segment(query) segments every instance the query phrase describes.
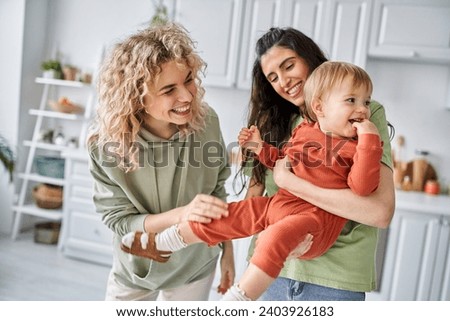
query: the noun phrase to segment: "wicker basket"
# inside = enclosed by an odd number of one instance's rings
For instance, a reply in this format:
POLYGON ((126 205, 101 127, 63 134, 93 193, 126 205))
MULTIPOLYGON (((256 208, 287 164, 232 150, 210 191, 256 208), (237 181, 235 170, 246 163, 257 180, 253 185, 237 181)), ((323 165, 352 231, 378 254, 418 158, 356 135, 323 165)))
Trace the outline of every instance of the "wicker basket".
POLYGON ((36 156, 35 159, 36 169, 39 175, 56 178, 60 179, 64 178, 65 160, 64 158, 47 156, 36 156))
POLYGON ((55 244, 58 242, 61 225, 61 223, 59 222, 46 222, 42 223, 39 223, 35 224, 34 235, 34 241, 37 243, 51 244, 55 244))
POLYGON ((33 188, 32 193, 33 198, 37 206, 41 208, 48 209, 56 209, 61 207, 63 202, 63 188, 59 186, 54 186, 46 184, 39 184, 33 188))
POLYGON ((56 101, 51 100, 49 101, 48 102, 49 106, 55 111, 65 113, 78 114, 82 113, 84 109, 78 105, 72 103, 66 104, 62 104, 56 101))

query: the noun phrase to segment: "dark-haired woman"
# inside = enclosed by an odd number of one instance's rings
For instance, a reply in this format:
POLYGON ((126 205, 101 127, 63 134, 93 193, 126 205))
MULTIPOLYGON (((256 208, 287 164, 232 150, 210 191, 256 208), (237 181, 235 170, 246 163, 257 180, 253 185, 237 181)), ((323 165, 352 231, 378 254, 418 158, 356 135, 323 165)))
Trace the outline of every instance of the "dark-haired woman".
MULTIPOLYGON (((263 300, 365 300, 365 293, 373 290, 376 286, 375 257, 378 229, 387 227, 392 219, 395 204, 391 154, 388 125, 383 106, 373 100, 370 107, 372 115, 370 119, 377 127, 384 145, 379 187, 372 195, 364 197, 355 195, 348 189, 326 189, 318 187, 296 176, 288 170, 287 158, 278 162, 273 172, 264 168, 257 160, 252 160, 252 173, 246 198, 266 194, 271 197, 280 187, 327 211, 350 220, 344 228, 335 244, 322 256, 309 261, 294 259, 287 261, 280 275, 262 297, 263 300)), ((327 60, 321 49, 308 37, 298 30, 291 28, 272 28, 259 39, 256 46, 256 58, 253 69, 253 79, 248 124, 257 126, 266 142, 280 147, 289 139, 292 129, 301 121, 304 107, 303 87, 307 78, 315 68, 327 60)), ((250 246, 250 255, 254 249, 250 246)), ((249 163, 243 164, 248 169, 249 163)))

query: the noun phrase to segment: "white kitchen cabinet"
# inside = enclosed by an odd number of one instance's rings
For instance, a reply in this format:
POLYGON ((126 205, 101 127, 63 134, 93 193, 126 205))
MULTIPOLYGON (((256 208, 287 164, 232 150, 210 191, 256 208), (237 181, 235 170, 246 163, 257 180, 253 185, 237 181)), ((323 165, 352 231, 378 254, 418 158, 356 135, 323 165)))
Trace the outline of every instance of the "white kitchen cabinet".
POLYGON ((349 61, 359 65, 365 68, 372 4, 372 0, 287 0, 283 1, 269 0, 248 1, 245 10, 245 18, 239 65, 239 70, 237 87, 247 89, 251 88, 251 74, 255 55, 254 51, 257 39, 271 27, 292 27, 301 31, 314 40, 323 50, 329 59, 349 61))
POLYGON ((391 58, 404 59, 414 61, 434 62, 445 63, 450 62, 450 2, 446 0, 375 0, 374 5, 373 26, 371 34, 369 53, 371 57, 391 58))
POLYGON ((285 18, 282 20, 286 26, 292 27, 301 31, 315 41, 323 49, 325 48, 324 37, 327 8, 327 0, 289 0, 286 6, 285 18))
POLYGON ((380 290, 368 295, 368 299, 383 300, 400 300, 404 301, 417 300, 450 300, 450 212, 450 198, 445 196, 430 196, 417 192, 397 192, 400 196, 394 217, 388 231, 386 254, 383 267, 380 290))
POLYGON ((251 76, 251 71, 254 59, 254 51, 256 40, 271 27, 279 25, 285 11, 283 7, 289 1, 275 0, 188 0, 188 1, 174 1, 174 20, 182 24, 190 33, 192 37, 196 42, 198 51, 201 56, 207 63, 206 76, 204 80, 205 85, 224 87, 250 88, 251 76))
POLYGON ((319 42, 330 60, 338 60, 351 62, 365 69, 367 55, 367 51, 372 10, 372 0, 332 0, 326 2, 327 6, 327 15, 323 22, 324 36, 319 42))
POLYGON ((71 257, 106 265, 112 265, 112 246, 113 232, 101 221, 101 214, 97 213, 93 201, 93 180, 90 174, 88 164, 88 155, 86 150, 82 150, 75 152, 68 152, 63 154, 66 160, 65 173, 66 180, 64 187, 64 196, 62 233, 60 239, 60 246, 64 254, 71 257))
POLYGON ((189 31, 191 36, 197 42, 197 49, 200 55, 207 63, 206 76, 204 80, 204 85, 209 85, 223 87, 231 87, 235 85, 236 81, 237 62, 240 38, 242 28, 243 0, 190 0, 188 1, 175 1, 174 6, 174 20, 180 23, 189 31))
POLYGON ((437 300, 450 301, 450 217, 444 217, 443 215, 440 219, 440 227, 438 243, 436 253, 435 266, 434 266, 432 283, 428 299, 431 300, 437 300))
POLYGON ((240 89, 250 89, 253 65, 255 58, 255 46, 258 39, 272 27, 293 27, 303 32, 317 42, 330 59, 350 61, 364 67, 367 54, 367 47, 372 0, 224 0, 186 0, 173 3, 174 20, 184 25, 197 43, 199 53, 208 65, 204 84, 213 86, 226 87, 236 87, 240 89))
POLYGON ((372 9, 372 0, 291 0, 287 2, 284 22, 288 25, 301 31, 314 40, 322 49, 330 60, 339 60, 351 62, 365 68, 372 9))
POLYGON ((237 83, 237 88, 247 89, 251 89, 252 74, 253 64, 255 60, 255 46, 258 39, 272 27, 283 26, 287 26, 290 24, 286 19, 286 10, 289 6, 290 1, 274 0, 250 0, 246 2, 244 17, 244 22, 242 30, 242 38, 240 46, 239 64, 239 69, 237 83))

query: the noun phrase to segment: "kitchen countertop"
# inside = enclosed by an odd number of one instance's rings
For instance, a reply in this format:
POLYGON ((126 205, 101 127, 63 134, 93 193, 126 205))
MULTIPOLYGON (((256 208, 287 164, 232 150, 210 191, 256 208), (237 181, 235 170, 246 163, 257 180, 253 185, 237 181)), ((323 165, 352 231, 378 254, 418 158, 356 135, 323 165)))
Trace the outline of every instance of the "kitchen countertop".
POLYGON ((422 192, 408 191, 404 191, 396 190, 396 208, 404 210, 408 210, 416 212, 420 212, 434 214, 440 214, 450 216, 450 196, 446 195, 430 195, 422 192))

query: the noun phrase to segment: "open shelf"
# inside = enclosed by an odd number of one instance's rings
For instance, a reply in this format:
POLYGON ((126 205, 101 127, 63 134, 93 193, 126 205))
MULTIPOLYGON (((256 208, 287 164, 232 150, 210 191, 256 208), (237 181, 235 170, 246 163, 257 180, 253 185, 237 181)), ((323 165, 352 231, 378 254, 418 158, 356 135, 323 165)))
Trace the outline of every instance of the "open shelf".
POLYGON ((62 209, 43 209, 38 207, 34 204, 29 203, 31 204, 25 204, 21 206, 13 206, 13 210, 29 214, 43 218, 54 220, 61 220, 63 216, 63 212, 62 209))
POLYGON ((58 151, 62 152, 67 151, 77 150, 77 148, 68 147, 63 145, 59 145, 50 143, 39 142, 35 142, 27 140, 23 142, 24 146, 31 147, 33 146, 40 149, 50 150, 54 151, 58 151))
POLYGON ((93 85, 77 81, 71 81, 59 79, 45 78, 39 77, 35 79, 36 83, 54 85, 60 86, 75 87, 79 88, 86 87, 90 87, 93 85))
POLYGON ((63 186, 64 184, 64 179, 60 179, 42 175, 30 173, 29 174, 25 173, 20 173, 18 176, 19 178, 33 181, 38 182, 40 182, 54 185, 63 186))
POLYGON ((84 119, 84 116, 82 115, 65 113, 53 111, 34 109, 30 109, 29 111, 30 115, 41 116, 46 117, 63 119, 72 120, 80 120, 84 119))
POLYGON ((78 128, 79 141, 84 141, 95 98, 95 91, 93 85, 77 81, 70 81, 58 79, 43 78, 37 77, 34 82, 43 85, 41 100, 38 108, 30 109, 29 114, 36 117, 33 134, 31 140, 24 140, 23 145, 29 148, 26 164, 23 173, 17 174, 21 181, 21 185, 17 203, 12 208, 15 213, 12 236, 15 240, 21 229, 21 223, 23 215, 28 215, 41 217, 53 220, 63 220, 63 209, 56 210, 40 208, 33 204, 29 204, 30 194, 31 189, 28 183, 33 182, 44 183, 59 186, 65 186, 65 179, 40 175, 34 171, 34 162, 37 155, 37 149, 40 149, 38 156, 59 154, 75 151, 77 148, 40 141, 42 128, 45 118, 50 118, 55 119, 52 126, 61 126, 68 121, 78 121, 74 126, 78 128), (48 104, 49 98, 58 95, 60 96, 73 91, 71 88, 61 88, 66 87, 79 88, 83 89, 84 93, 73 93, 84 97, 85 101, 82 105, 85 107, 82 114, 77 114, 65 113, 51 110, 48 104))

